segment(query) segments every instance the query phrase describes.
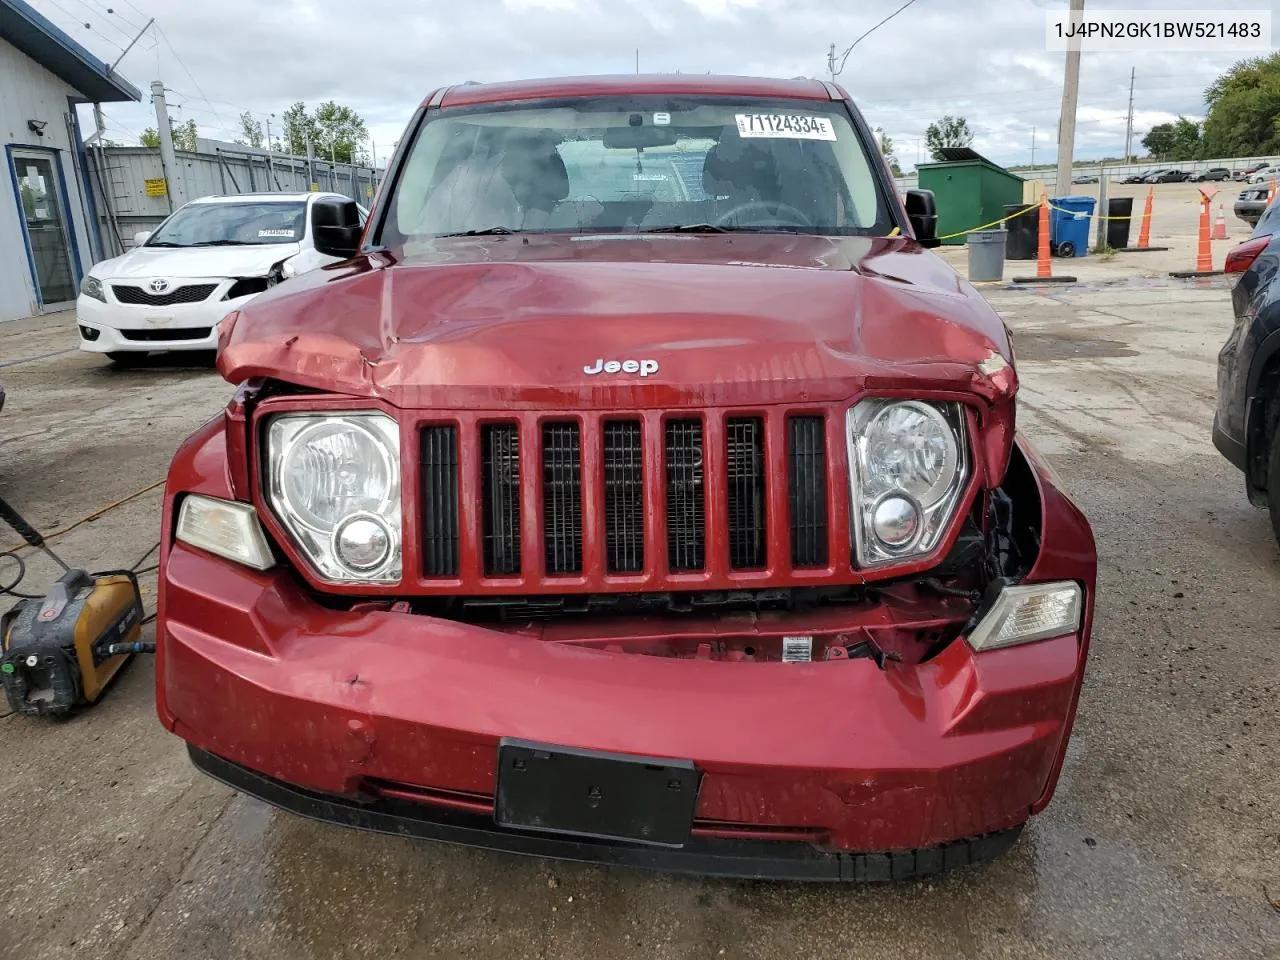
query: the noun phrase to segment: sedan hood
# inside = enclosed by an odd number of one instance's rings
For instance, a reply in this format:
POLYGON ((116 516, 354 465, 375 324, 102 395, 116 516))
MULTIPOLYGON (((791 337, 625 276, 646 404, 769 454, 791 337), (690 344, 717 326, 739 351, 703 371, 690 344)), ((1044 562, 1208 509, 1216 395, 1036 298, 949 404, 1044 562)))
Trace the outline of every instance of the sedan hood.
POLYGON ((403 408, 666 408, 843 400, 865 389, 913 388, 1012 395, 1014 386, 1007 332, 988 304, 943 262, 909 239, 822 238, 767 235, 632 237, 513 236, 442 241, 414 250, 397 250, 314 272, 256 298, 233 323, 225 323, 218 367, 231 383, 264 376, 326 391, 379 399, 403 408))
POLYGON ((192 248, 138 247, 119 257, 104 261, 93 268, 90 274, 102 280, 165 278, 236 278, 268 275, 275 264, 297 255, 301 244, 295 243, 192 248))

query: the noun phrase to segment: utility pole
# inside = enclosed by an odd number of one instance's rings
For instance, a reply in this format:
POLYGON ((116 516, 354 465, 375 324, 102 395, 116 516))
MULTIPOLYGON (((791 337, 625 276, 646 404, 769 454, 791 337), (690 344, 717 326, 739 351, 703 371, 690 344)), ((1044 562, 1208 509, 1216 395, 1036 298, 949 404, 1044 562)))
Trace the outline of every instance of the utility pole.
POLYGON ((1134 87, 1136 75, 1136 67, 1131 69, 1131 78, 1126 131, 1125 160, 1127 166, 1130 162, 1131 148, 1133 128, 1134 108, 1134 87))
POLYGON ((1031 146, 1031 163, 1030 165, 1033 171, 1035 168, 1036 139, 1037 133, 1037 128, 1033 126, 1031 146))
POLYGON ((315 179, 314 162, 314 145, 309 135, 306 144, 307 166, 307 174, 309 185, 309 189, 314 192, 318 190, 318 185, 315 179))
POLYGON ((266 117, 266 135, 267 161, 269 173, 269 183, 276 181, 273 158, 272 149, 270 114, 266 117))
POLYGON ((178 194, 179 205, 185 202, 185 190, 180 182, 169 117, 167 107, 163 82, 158 80, 151 83, 152 99, 156 114, 162 166, 166 184, 166 197, 170 213, 175 209, 175 193, 178 194))
MULTIPOLYGON (((1070 184, 1072 177, 1072 166, 1080 76, 1081 42, 1076 38, 1071 40, 1067 51, 1062 102, 1059 125, 1057 173, 1055 183, 1055 189, 1060 196, 1070 184)), ((1070 16, 1073 27, 1081 22, 1085 0, 1070 0, 1070 16)))
POLYGON ((636 48, 635 53, 635 72, 638 76, 640 72, 640 52, 639 48, 636 48))
POLYGON ((832 83, 834 83, 837 75, 836 64, 836 46, 834 42, 829 47, 828 65, 828 69, 832 83))

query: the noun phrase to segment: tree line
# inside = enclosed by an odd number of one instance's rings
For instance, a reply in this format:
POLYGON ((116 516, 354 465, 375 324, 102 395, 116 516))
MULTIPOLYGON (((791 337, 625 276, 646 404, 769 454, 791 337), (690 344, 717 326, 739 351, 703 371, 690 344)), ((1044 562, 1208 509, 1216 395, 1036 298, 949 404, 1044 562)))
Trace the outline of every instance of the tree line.
POLYGON ((1179 116, 1175 122, 1155 125, 1141 142, 1157 161, 1185 161, 1201 159, 1271 155, 1280 153, 1280 51, 1265 57, 1250 58, 1237 62, 1205 90, 1206 116, 1202 122, 1179 116))
MULTIPOLYGON (((369 139, 366 122, 351 108, 331 100, 321 104, 311 112, 302 101, 296 102, 282 113, 280 130, 273 129, 270 149, 277 152, 305 156, 310 142, 316 157, 340 163, 372 164, 365 146, 369 139)), ((263 123, 246 110, 239 118, 239 133, 234 142, 260 149, 268 147, 263 123)), ((170 119, 170 128, 175 150, 196 152, 199 128, 193 118, 179 124, 170 119)), ((144 130, 139 139, 142 146, 154 148, 159 146, 159 134, 153 126, 144 130)))

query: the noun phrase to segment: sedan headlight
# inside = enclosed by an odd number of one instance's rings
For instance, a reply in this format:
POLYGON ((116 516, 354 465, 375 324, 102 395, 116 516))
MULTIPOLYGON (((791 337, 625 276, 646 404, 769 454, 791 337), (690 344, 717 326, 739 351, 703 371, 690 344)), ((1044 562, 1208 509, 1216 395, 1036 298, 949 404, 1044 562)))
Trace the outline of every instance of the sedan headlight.
POLYGON ((927 554, 936 548, 949 523, 968 479, 968 458, 963 416, 959 404, 875 399, 861 402, 847 413, 847 425, 855 554, 859 567, 898 562, 927 554))
POLYGON ((271 419, 267 431, 269 497, 273 510, 323 578, 338 581, 397 583, 402 575, 399 425, 394 419, 379 413, 343 413, 330 415, 282 415, 271 419))
POLYGON ((80 292, 84 295, 105 303, 106 299, 104 289, 100 280, 91 276, 85 276, 82 281, 80 292))

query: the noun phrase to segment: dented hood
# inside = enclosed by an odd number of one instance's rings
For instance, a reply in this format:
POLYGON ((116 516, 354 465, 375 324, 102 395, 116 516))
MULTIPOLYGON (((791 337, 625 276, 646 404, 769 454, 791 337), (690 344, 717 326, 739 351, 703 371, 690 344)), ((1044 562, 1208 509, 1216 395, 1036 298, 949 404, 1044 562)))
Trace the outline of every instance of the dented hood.
POLYGON ((266 276, 275 264, 297 255, 301 245, 295 242, 278 244, 249 244, 220 247, 185 247, 173 248, 140 246, 119 257, 104 261, 94 266, 91 272, 98 279, 193 278, 232 278, 266 276))
POLYGON ((264 376, 326 391, 379 399, 402 408, 662 407, 835 401, 867 389, 917 388, 1011 395, 1015 387, 1006 330, 983 299, 938 258, 907 240, 743 235, 620 237, 511 236, 441 240, 419 247, 385 252, 308 274, 255 299, 234 322, 225 324, 218 368, 231 383, 264 376))

